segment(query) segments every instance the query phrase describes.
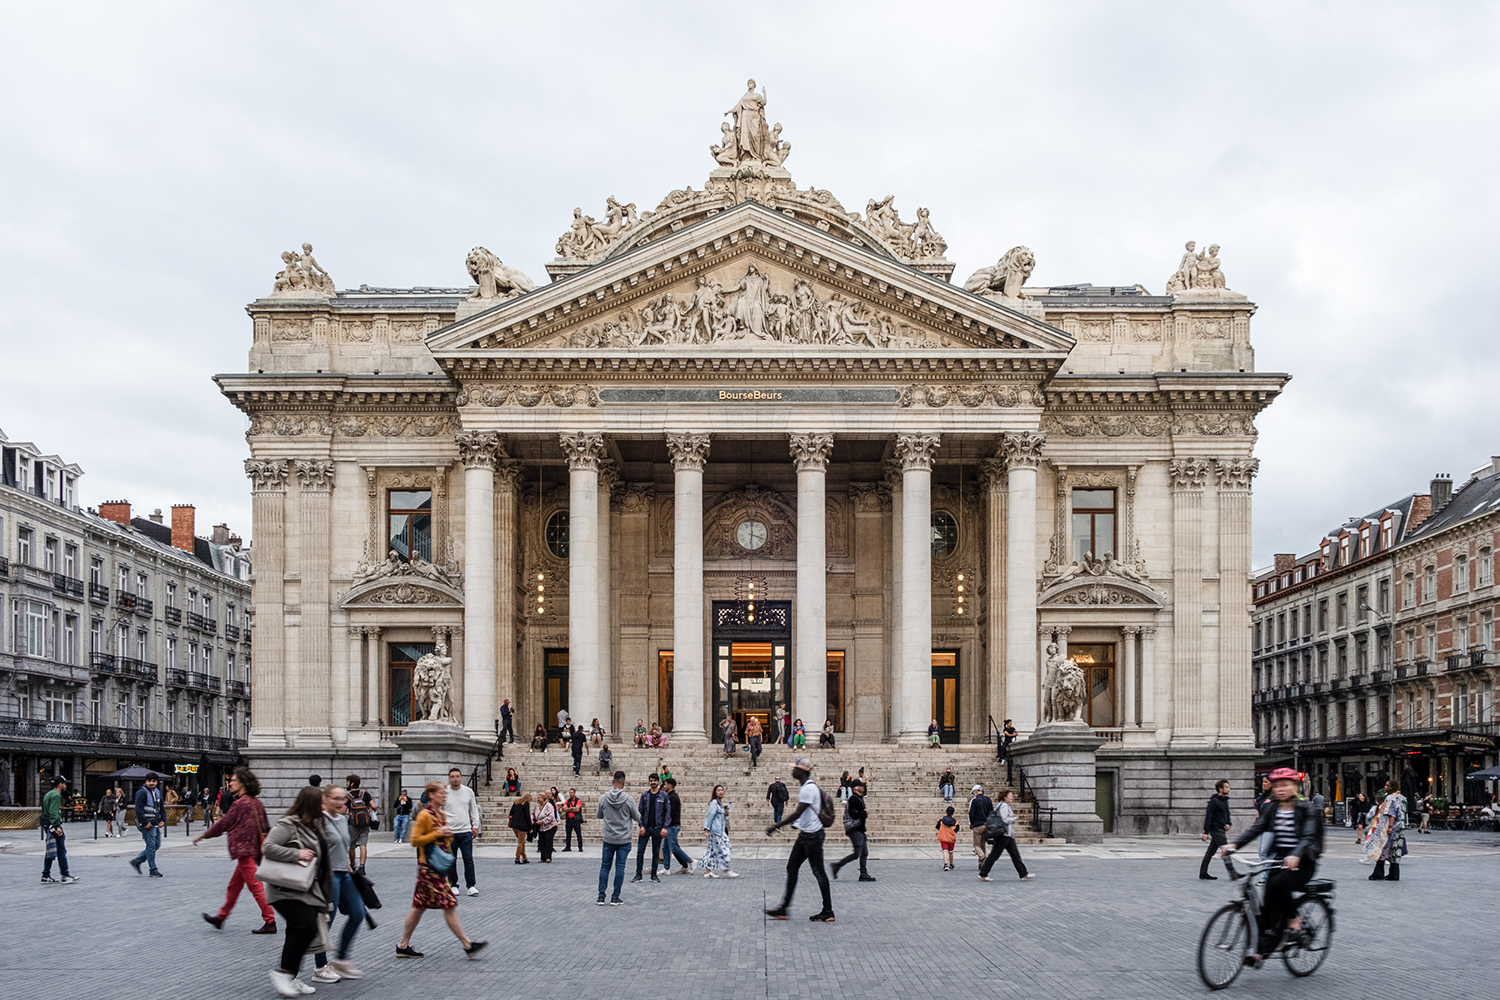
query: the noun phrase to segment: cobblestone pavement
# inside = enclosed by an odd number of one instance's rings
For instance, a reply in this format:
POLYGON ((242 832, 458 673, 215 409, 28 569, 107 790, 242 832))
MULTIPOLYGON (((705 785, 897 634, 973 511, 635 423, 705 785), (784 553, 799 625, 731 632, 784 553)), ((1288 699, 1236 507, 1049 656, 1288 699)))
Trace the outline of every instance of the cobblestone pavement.
MULTIPOLYGON (((467 962, 435 913, 426 916, 413 942, 428 955, 420 961, 397 960, 393 953, 415 873, 408 847, 386 843, 368 865, 385 902, 376 931, 362 930, 353 953, 369 978, 319 987, 319 996, 461 998, 501 995, 549 1000, 581 996, 662 998, 998 996, 1068 1000, 1203 996, 1194 966, 1197 938, 1209 914, 1232 895, 1229 881, 1198 882, 1193 840, 1143 837, 1086 849, 1024 851, 1038 880, 1022 885, 1003 859, 991 884, 976 881, 972 857, 948 874, 920 848, 890 849, 870 866, 879 882, 859 884, 848 874, 832 885, 837 923, 816 926, 805 919, 819 907, 816 884, 804 873, 788 922, 767 921, 761 911, 779 899, 785 865, 737 848, 737 881, 666 875, 662 884, 626 884, 623 907, 595 907, 598 842, 582 853, 559 853, 555 865, 513 866, 508 846, 486 845, 478 862, 480 897, 461 899, 459 913, 470 935, 492 942, 480 960, 467 962)), ((273 996, 266 973, 279 957, 280 938, 249 936, 257 922, 253 902, 244 894, 223 931, 213 931, 197 914, 217 908, 231 869, 220 842, 193 847, 173 836, 159 858, 165 879, 138 878, 126 864, 140 840, 88 841, 82 828, 72 833, 75 885, 40 885, 40 844, 8 832, 0 834, 0 879, 8 903, 0 913, 11 978, 41 988, 42 995, 185 1000, 273 996)), ((1245 973, 1229 992, 1237 996, 1322 998, 1355 989, 1378 969, 1382 992, 1450 997, 1491 996, 1465 969, 1483 970, 1500 901, 1490 889, 1500 877, 1500 835, 1456 833, 1414 838, 1401 883, 1371 883, 1339 830, 1329 830, 1329 855, 1319 872, 1338 881, 1335 945, 1325 966, 1308 980, 1293 980, 1278 963, 1245 973)))

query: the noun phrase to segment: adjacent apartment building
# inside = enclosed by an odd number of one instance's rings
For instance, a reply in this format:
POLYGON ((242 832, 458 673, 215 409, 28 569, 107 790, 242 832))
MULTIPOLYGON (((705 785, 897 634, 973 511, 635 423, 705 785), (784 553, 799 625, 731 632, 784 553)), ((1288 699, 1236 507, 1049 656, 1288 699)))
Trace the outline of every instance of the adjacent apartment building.
POLYGON ((217 525, 208 539, 197 535, 192 505, 173 506, 169 522, 158 510, 148 517, 133 517, 129 501, 102 502, 97 510, 78 507, 81 468, 26 442, 12 441, 0 430, 0 670, 0 805, 36 805, 53 775, 62 774, 92 798, 103 793, 105 774, 136 762, 171 774, 181 769, 183 787, 219 782, 223 768, 236 762, 250 722, 250 553, 225 525, 217 525))
POLYGON ((1424 790, 1455 802, 1482 802, 1487 787, 1464 776, 1496 762, 1495 672, 1495 548, 1500 536, 1500 457, 1472 473, 1456 493, 1450 476, 1434 477, 1428 493, 1408 495, 1336 527, 1307 556, 1277 555, 1275 566, 1252 577, 1253 703, 1262 767, 1289 765, 1307 771, 1313 788, 1336 800, 1367 792, 1411 766, 1424 790))

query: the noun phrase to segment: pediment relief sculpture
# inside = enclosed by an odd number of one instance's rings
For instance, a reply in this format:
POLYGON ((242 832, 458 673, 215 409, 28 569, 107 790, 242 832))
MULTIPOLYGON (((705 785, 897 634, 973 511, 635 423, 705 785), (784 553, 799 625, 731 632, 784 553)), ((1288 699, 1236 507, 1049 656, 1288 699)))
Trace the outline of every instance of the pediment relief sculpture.
POLYGON ((403 560, 394 550, 390 550, 385 560, 376 562, 362 561, 357 565, 352 581, 353 586, 359 586, 380 580, 408 578, 430 580, 450 586, 456 591, 462 592, 462 572, 451 540, 442 565, 435 564, 417 556, 410 561, 403 560))
POLYGON ((946 340, 892 315, 871 310, 861 299, 837 291, 824 295, 806 279, 752 261, 739 272, 702 274, 681 290, 669 290, 618 313, 615 319, 594 323, 568 335, 564 346, 577 349, 633 348, 666 345, 701 345, 733 342, 803 344, 898 350, 926 349, 950 346, 946 340))
POLYGON ((381 580, 355 586, 341 600, 341 606, 378 606, 389 607, 412 606, 420 607, 443 606, 462 606, 462 596, 444 582, 408 579, 404 580, 381 580))
POLYGON ((481 246, 472 249, 465 258, 466 270, 479 287, 470 299, 493 302, 508 301, 535 289, 535 283, 520 270, 504 264, 498 256, 481 246))
POLYGON ((704 558, 741 558, 796 559, 796 514, 794 506, 779 493, 749 484, 742 488, 727 494, 706 513, 704 520, 704 558), (739 529, 747 521, 761 525, 765 533, 755 532, 747 537, 756 545, 753 549, 747 547, 739 529))

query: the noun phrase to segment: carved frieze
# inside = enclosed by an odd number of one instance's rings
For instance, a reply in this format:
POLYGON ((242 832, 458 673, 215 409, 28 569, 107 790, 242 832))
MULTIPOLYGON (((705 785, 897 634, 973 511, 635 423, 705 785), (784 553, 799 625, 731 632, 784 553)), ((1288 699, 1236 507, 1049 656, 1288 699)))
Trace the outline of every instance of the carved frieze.
POLYGON ((491 407, 514 406, 529 408, 546 405, 564 408, 575 406, 597 407, 599 403, 598 387, 593 385, 566 384, 562 385, 533 385, 515 384, 493 385, 468 385, 457 394, 456 401, 457 406, 478 406, 491 407))
POLYGON ((915 384, 902 389, 900 405, 907 408, 921 406, 936 408, 950 406, 971 408, 988 405, 1008 408, 1018 406, 1041 406, 1045 403, 1043 391, 1035 385, 991 384, 970 384, 932 385, 915 384))
POLYGON ((349 601, 351 605, 409 606, 453 605, 461 603, 453 595, 437 589, 410 582, 403 582, 376 588, 349 601))
POLYGON ((1130 435, 1153 437, 1165 434, 1170 425, 1170 419, 1166 414, 1154 413, 1118 413, 1064 412, 1051 414, 1043 418, 1043 430, 1069 437, 1086 437, 1091 436, 1120 437, 1130 435))
POLYGON ((1198 434, 1213 436, 1245 436, 1253 438, 1259 434, 1254 426, 1252 414, 1232 411, 1212 411, 1208 412, 1174 414, 1171 429, 1173 435, 1198 434))

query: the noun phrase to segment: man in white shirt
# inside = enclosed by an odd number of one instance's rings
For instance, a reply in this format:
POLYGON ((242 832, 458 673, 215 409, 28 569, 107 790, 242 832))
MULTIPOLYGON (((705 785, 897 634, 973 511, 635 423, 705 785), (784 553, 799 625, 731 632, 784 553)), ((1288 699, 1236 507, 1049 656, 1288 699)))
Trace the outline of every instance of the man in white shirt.
POLYGON ((815 922, 833 922, 835 918, 832 906, 829 882, 824 866, 824 851, 825 831, 820 816, 823 793, 811 779, 812 762, 804 756, 794 763, 791 773, 800 786, 797 807, 784 821, 766 827, 768 837, 783 826, 791 825, 799 831, 787 864, 787 879, 783 902, 765 913, 775 919, 787 919, 787 911, 796 888, 800 868, 804 860, 808 862, 821 891, 822 910, 808 918, 815 922))
MULTIPOLYGON (((449 826, 452 830, 453 852, 455 856, 462 854, 465 880, 469 896, 478 896, 473 859, 473 839, 480 835, 481 811, 473 790, 462 783, 462 772, 455 766, 448 772, 448 794, 443 808, 449 826)), ((448 876, 457 894, 457 864, 448 876)))

